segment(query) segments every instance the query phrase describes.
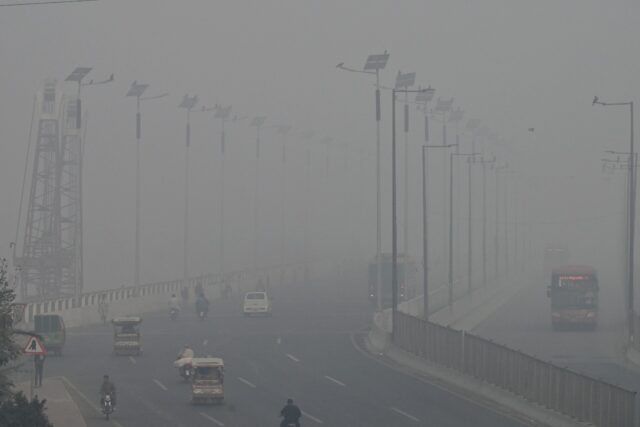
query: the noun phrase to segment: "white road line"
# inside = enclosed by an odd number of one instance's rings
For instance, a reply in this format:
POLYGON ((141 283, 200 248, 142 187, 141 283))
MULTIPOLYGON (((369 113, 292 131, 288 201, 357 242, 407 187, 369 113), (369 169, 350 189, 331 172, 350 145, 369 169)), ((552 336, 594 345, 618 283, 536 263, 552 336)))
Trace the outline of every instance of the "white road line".
POLYGON ((153 379, 153 382, 157 384, 162 390, 167 391, 168 389, 167 387, 158 380, 157 379, 153 379))
POLYGON ((282 340, 279 336, 276 340, 276 344, 280 345, 282 341, 282 340))
POLYGON ((130 360, 132 364, 136 364, 137 363, 136 359, 131 356, 129 356, 129 360, 130 360))
POLYGON ((346 384, 334 378, 327 375, 323 376, 330 381, 331 381, 345 388, 346 384))
POLYGON ((300 360, 294 356, 290 354, 286 354, 287 357, 291 360, 295 362, 300 362, 300 360))
POLYGON ((238 377, 238 380, 243 383, 252 388, 256 388, 256 385, 255 385, 247 380, 241 377, 238 377))
POLYGON ((201 412, 200 411, 200 415, 216 424, 221 427, 225 425, 224 423, 205 413, 201 412))
POLYGON ((318 424, 324 424, 324 422, 316 417, 315 417, 304 411, 301 411, 303 415, 304 416, 317 423, 318 424))
POLYGON ((209 345, 208 344, 208 340, 206 339, 204 340, 202 345, 205 346, 209 345))
POLYGON ((391 407, 392 410, 397 413, 404 416, 405 417, 410 419, 415 422, 420 422, 420 420, 416 417, 410 414, 395 407, 391 407))

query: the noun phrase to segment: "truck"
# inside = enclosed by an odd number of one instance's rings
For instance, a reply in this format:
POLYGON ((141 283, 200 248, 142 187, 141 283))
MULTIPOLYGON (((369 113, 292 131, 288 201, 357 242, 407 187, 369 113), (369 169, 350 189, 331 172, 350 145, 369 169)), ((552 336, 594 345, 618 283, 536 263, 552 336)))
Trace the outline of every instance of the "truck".
POLYGON ((565 266, 553 269, 551 275, 551 283, 548 287, 547 294, 551 303, 551 321, 553 330, 560 330, 572 328, 578 328, 592 330, 596 329, 598 318, 598 298, 599 288, 597 272, 593 267, 585 265, 565 266))
MULTIPOLYGON (((403 254, 397 254, 398 302, 402 302, 414 298, 416 295, 417 283, 418 279, 417 274, 417 265, 411 256, 406 256, 403 254)), ((392 254, 385 253, 380 256, 381 280, 381 296, 380 300, 382 308, 389 308, 392 304, 392 254)), ((377 305, 378 301, 377 270, 377 265, 375 257, 369 264, 368 269, 368 296, 373 305, 377 305)))

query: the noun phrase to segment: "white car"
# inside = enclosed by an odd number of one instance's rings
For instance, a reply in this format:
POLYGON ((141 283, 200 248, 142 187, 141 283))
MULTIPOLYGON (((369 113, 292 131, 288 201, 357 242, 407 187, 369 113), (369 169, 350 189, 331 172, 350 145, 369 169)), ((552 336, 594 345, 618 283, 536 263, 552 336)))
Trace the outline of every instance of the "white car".
POLYGON ((266 292, 249 292, 245 294, 243 306, 243 315, 248 316, 254 314, 271 315, 271 303, 268 296, 266 292))

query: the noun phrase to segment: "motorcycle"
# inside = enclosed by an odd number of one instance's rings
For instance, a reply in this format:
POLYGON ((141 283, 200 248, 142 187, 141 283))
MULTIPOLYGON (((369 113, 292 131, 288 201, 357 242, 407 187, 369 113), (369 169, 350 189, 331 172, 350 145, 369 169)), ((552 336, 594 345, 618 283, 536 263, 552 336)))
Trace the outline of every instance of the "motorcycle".
POLYGON ((105 394, 102 400, 102 412, 105 416, 105 419, 108 420, 110 415, 113 411, 113 407, 112 403, 111 396, 110 394, 105 394))
POLYGON ((176 308, 172 308, 170 311, 170 319, 174 321, 177 319, 178 315, 178 309, 176 308))
POLYGON ((191 365, 190 364, 184 366, 180 368, 180 374, 184 380, 185 383, 189 383, 191 380, 193 376, 193 369, 191 365))

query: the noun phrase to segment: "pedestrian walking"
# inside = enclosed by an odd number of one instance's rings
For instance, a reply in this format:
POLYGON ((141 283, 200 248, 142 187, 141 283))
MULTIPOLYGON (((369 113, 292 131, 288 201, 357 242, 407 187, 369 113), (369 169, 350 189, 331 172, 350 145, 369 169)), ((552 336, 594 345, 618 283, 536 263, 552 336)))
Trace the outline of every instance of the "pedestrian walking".
POLYGON ((38 355, 34 355, 35 377, 35 386, 37 387, 42 387, 43 372, 45 359, 45 355, 41 354, 36 354, 38 355))

